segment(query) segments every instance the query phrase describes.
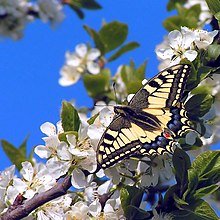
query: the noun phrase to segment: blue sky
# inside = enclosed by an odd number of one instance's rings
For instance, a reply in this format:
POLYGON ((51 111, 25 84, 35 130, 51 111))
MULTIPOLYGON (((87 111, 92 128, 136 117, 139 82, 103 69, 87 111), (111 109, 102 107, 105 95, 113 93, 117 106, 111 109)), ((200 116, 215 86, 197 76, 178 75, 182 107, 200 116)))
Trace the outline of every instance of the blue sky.
MULTIPOLYGON (((110 22, 116 20, 129 24, 129 32, 128 41, 136 41, 140 43, 141 47, 125 55, 121 58, 109 65, 113 74, 120 64, 128 64, 130 59, 133 59, 138 66, 148 59, 147 76, 150 77, 156 74, 158 64, 154 50, 156 45, 161 42, 166 32, 162 25, 162 21, 172 13, 166 12, 166 1, 151 1, 139 0, 137 4, 126 0, 115 1, 107 0, 105 1, 99 1, 104 8, 98 11, 85 11, 86 18, 81 20, 69 9, 65 7, 66 19, 55 29, 50 28, 50 26, 39 21, 35 21, 26 26, 23 39, 16 41, 9 39, 0 40, 0 71, 1 75, 0 86, 1 93, 0 98, 1 107, 0 110, 0 139, 5 139, 18 147, 27 135, 29 135, 28 147, 30 152, 33 146, 44 143, 41 138, 44 136, 41 132, 39 128, 41 124, 47 121, 55 123, 59 120, 59 114, 62 100, 68 100, 75 99, 78 106, 92 106, 92 100, 88 97, 81 81, 73 86, 64 88, 58 84, 59 72, 65 60, 65 53, 67 50, 74 51, 75 45, 81 43, 92 42, 90 38, 81 26, 85 24, 95 29, 99 29, 103 20, 110 22)), ((10 162, 0 147, 1 160, 0 171, 11 165, 10 162)))

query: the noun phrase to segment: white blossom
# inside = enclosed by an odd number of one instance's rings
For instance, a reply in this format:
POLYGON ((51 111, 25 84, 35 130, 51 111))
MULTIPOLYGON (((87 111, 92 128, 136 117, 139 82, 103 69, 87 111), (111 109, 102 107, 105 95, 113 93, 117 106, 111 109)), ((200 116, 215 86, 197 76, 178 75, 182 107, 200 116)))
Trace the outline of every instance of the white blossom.
POLYGON ((27 14, 28 8, 28 2, 25 0, 0 0, 0 18, 1 16, 0 23, 0 35, 4 36, 11 37, 14 39, 18 39, 22 37, 22 33, 26 23, 28 20, 27 14))
POLYGON ((61 124, 61 122, 58 122, 57 125, 57 130, 56 128, 52 123, 48 122, 45 123, 40 126, 40 129, 43 133, 47 135, 47 137, 44 137, 43 140, 45 141, 45 145, 39 145, 35 147, 34 151, 39 157, 44 158, 48 158, 52 155, 56 155, 57 153, 57 149, 60 144, 59 137, 58 139, 58 134, 62 133, 63 131, 61 124))
POLYGON ((159 66, 159 70, 161 70, 167 67, 177 64, 179 64, 182 59, 187 59, 191 62, 195 60, 198 54, 199 49, 207 49, 207 48, 213 41, 218 32, 217 30, 210 32, 203 30, 195 29, 197 30, 192 30, 186 27, 181 27, 181 31, 175 30, 170 32, 168 35, 161 44, 157 45, 156 50, 155 49, 158 59, 163 62, 161 62, 159 66))
POLYGON ((210 32, 203 30, 196 30, 194 31, 196 34, 196 38, 195 42, 196 46, 200 49, 207 49, 208 46, 213 43, 214 38, 218 33, 218 31, 216 30, 210 32))
POLYGON ((46 22, 50 21, 52 25, 59 23, 64 19, 64 14, 62 8, 62 4, 57 0, 38 0, 37 3, 38 10, 39 16, 42 20, 42 21, 46 22))
POLYGON ((84 44, 78 44, 75 49, 75 53, 66 52, 66 63, 62 68, 60 74, 61 74, 61 78, 59 80, 59 84, 62 86, 67 86, 75 84, 80 78, 81 75, 87 71, 91 74, 98 74, 100 71, 100 67, 98 63, 97 62, 98 57, 102 54, 101 53, 97 48, 88 48, 88 46, 84 44))
POLYGON ((37 220, 48 220, 52 219, 57 220, 63 220, 65 217, 66 212, 68 211, 72 201, 72 198, 67 194, 51 201, 37 208, 32 215, 37 217, 37 220))
POLYGON ((190 61, 193 61, 197 56, 197 51, 193 49, 191 49, 192 45, 192 44, 196 39, 196 34, 192 31, 191 30, 184 27, 183 28, 182 26, 181 31, 176 30, 172 31, 168 34, 167 40, 163 47, 161 47, 161 46, 156 49, 156 53, 159 59, 167 61, 168 60, 170 61, 169 66, 171 66, 179 63, 182 59, 186 58, 190 61))
POLYGON ((22 162, 22 168, 20 172, 20 173, 23 178, 22 180, 18 178, 14 178, 13 181, 13 187, 26 198, 29 199, 33 197, 35 193, 40 193, 45 191, 51 188, 56 184, 56 180, 51 176, 47 168, 44 164, 37 164, 33 167, 30 162, 22 162))

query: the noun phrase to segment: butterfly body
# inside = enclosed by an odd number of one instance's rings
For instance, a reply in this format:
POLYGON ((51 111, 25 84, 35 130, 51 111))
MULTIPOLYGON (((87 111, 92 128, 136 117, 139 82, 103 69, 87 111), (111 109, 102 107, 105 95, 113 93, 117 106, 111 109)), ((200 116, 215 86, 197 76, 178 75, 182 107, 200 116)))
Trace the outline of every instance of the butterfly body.
POLYGON ((126 106, 115 106, 114 110, 115 115, 112 121, 100 140, 98 147, 97 156, 98 165, 102 168, 106 168, 113 165, 122 160, 131 157, 139 157, 162 154, 166 152, 172 152, 175 144, 176 143, 174 139, 182 136, 186 131, 191 130, 190 122, 188 120, 186 111, 181 101, 188 75, 190 71, 190 66, 185 64, 179 64, 163 71, 150 80, 137 92, 126 106))

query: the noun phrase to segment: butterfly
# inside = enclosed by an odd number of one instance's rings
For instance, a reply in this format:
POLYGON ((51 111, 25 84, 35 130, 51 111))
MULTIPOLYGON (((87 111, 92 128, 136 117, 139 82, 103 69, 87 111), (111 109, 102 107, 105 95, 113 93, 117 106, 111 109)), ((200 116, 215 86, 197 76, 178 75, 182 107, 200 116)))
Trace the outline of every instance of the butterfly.
POLYGON ((103 134, 99 142, 97 150, 97 162, 99 167, 104 169, 114 165, 124 159, 132 157, 137 157, 161 155, 165 153, 165 152, 172 153, 176 143, 175 138, 179 138, 187 131, 192 129, 183 103, 181 102, 186 84, 191 68, 191 66, 187 64, 179 64, 168 68, 160 72, 146 83, 133 97, 129 102, 128 105, 116 106, 114 108, 115 115, 112 121, 103 134))

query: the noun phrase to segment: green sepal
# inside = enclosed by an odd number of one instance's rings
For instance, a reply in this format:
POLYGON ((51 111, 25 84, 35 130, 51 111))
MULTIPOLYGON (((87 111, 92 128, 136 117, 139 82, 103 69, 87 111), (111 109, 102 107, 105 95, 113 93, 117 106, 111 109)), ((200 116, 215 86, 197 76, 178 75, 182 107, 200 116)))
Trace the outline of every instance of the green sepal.
POLYGON ((78 132, 74 131, 69 131, 62 133, 58 134, 58 137, 60 141, 63 141, 67 143, 68 144, 69 144, 67 140, 66 135, 71 135, 69 134, 76 136, 76 139, 78 139, 78 132))
POLYGON ((61 119, 62 125, 64 132, 72 131, 76 131, 76 133, 79 129, 80 123, 80 119, 77 111, 73 106, 72 104, 66 101, 63 101, 62 104, 61 115, 61 119))
POLYGON ((99 113, 98 113, 94 115, 88 120, 87 119, 87 123, 90 125, 93 124, 96 119, 99 115, 99 113))

